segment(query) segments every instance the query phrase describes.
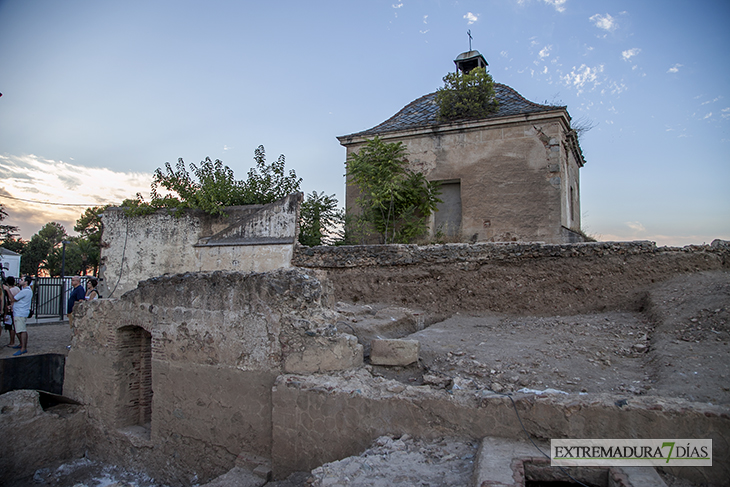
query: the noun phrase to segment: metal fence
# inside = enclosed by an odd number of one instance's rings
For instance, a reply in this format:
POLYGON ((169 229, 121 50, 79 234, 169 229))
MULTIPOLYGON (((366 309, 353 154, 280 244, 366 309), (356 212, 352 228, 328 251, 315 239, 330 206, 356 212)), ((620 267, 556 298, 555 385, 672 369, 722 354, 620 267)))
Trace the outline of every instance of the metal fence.
MULTIPOLYGON (((66 312, 66 304, 72 290, 71 281, 71 276, 64 277, 39 277, 34 280, 33 285, 33 296, 35 315, 38 318, 47 318, 57 316, 62 320, 66 312)), ((86 288, 86 281, 94 276, 78 276, 81 280, 81 284, 86 288)))

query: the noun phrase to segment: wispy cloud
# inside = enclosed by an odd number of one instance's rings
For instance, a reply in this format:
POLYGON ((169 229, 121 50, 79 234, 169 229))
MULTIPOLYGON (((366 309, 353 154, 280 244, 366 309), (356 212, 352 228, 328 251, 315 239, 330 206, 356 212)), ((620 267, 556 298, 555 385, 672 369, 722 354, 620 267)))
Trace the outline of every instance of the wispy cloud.
POLYGON ((539 53, 540 58, 543 59, 549 56, 552 49, 552 45, 547 45, 549 46, 545 46, 539 53))
POLYGON ((721 116, 722 118, 726 118, 730 117, 730 107, 728 107, 721 110, 721 116))
POLYGON ((401 8, 403 5, 403 3, 398 3, 400 4, 392 4, 392 8, 397 9, 401 8))
POLYGON ((577 68, 574 66, 571 72, 561 77, 562 80, 566 85, 575 87, 580 95, 589 85, 597 86, 601 83, 598 79, 598 75, 603 72, 604 65, 600 65, 595 67, 589 67, 584 64, 577 68))
POLYGON ((641 49, 637 48, 631 48, 633 49, 629 49, 622 52, 622 58, 626 61, 628 61, 633 57, 637 55, 641 52, 641 49))
POLYGON ((710 112, 706 114, 703 118, 703 120, 705 120, 711 118, 713 114, 714 113, 710 112))
POLYGON ((598 14, 593 15, 588 19, 591 21, 599 28, 604 30, 608 32, 612 32, 619 26, 615 20, 609 13, 604 15, 598 14))
POLYGON ((470 25, 474 23, 478 20, 478 15, 473 14, 472 12, 468 12, 467 14, 462 17, 468 21, 468 25, 470 25))
POLYGON ((565 6, 564 6, 567 2, 567 0, 543 0, 545 3, 554 7, 556 11, 560 12, 564 12, 565 10, 565 6))
POLYGON ((642 232, 646 230, 643 224, 637 221, 632 221, 634 222, 626 222, 626 225, 631 229, 638 232, 642 232))
POLYGON ((20 227, 22 238, 28 238, 47 222, 56 221, 60 223, 70 232, 75 222, 83 212, 86 206, 99 206, 107 204, 120 204, 124 199, 133 198, 136 193, 149 194, 152 173, 128 173, 115 171, 105 168, 90 168, 61 161, 50 160, 34 155, 15 156, 0 154, 0 195, 21 199, 56 204, 40 204, 0 197, 9 216, 6 220, 7 224, 20 227), (85 206, 60 206, 63 204, 85 206))
POLYGON ((666 72, 670 73, 677 73, 679 70, 683 65, 678 63, 673 66, 666 72))
POLYGON ((424 15, 423 19, 423 23, 425 24, 429 23, 427 22, 428 16, 429 15, 424 15))

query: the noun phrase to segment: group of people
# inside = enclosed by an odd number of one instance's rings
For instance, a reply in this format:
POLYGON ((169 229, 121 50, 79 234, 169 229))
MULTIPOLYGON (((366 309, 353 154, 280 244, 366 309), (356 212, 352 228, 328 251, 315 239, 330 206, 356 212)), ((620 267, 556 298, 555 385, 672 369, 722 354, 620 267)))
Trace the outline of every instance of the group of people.
POLYGON ((72 289, 67 304, 67 315, 70 327, 73 328, 73 311, 75 303, 79 301, 98 299, 100 296, 97 290, 98 282, 95 278, 88 279, 87 284, 87 289, 85 290, 81 284, 81 279, 77 275, 71 278, 72 289))
POLYGON ((20 277, 17 282, 17 285, 14 277, 10 276, 3 285, 3 291, 0 300, 4 317, 3 328, 9 331, 10 337, 10 343, 5 346, 18 350, 12 355, 17 356, 27 353, 27 343, 28 339, 27 328, 27 320, 30 315, 32 299, 33 294, 31 289, 32 277, 20 277), (19 343, 14 343, 17 336, 19 343))
MULTIPOLYGON (((32 280, 30 276, 18 278, 17 285, 14 277, 8 276, 0 294, 0 308, 3 319, 0 328, 0 334, 3 328, 9 332, 10 340, 6 347, 17 349, 13 356, 19 356, 27 353, 28 334, 27 329, 27 320, 31 315, 31 308, 33 293, 31 288, 32 280), (19 340, 16 345, 16 336, 19 340)), ((73 325, 73 310, 76 302, 86 300, 94 300, 101 297, 97 290, 98 280, 93 278, 87 280, 87 290, 82 286, 80 277, 76 276, 71 278, 72 288, 67 304, 67 314, 71 328, 73 325)))

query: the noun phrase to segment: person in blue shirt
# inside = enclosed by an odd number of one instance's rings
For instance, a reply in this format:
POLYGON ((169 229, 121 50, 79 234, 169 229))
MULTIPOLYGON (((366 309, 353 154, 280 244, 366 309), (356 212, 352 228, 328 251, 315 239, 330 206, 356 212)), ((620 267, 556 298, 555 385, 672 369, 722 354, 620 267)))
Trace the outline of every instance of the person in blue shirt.
POLYGON ((70 294, 67 304, 67 314, 69 321, 70 327, 73 328, 73 309, 76 302, 85 300, 86 293, 85 290, 81 284, 81 280, 79 276, 74 276, 71 278, 71 282, 73 289, 70 294))

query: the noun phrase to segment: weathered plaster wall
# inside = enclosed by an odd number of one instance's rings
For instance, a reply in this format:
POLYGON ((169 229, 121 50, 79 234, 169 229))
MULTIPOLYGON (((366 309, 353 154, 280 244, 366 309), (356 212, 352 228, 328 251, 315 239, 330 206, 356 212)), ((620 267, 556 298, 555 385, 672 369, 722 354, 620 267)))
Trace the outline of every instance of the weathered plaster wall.
POLYGON ((0 456, 0 485, 10 485, 14 479, 31 476, 39 469, 63 461, 80 458, 87 448, 86 437, 88 430, 84 408, 77 405, 63 404, 44 411, 39 400, 39 392, 32 390, 16 390, 0 395, 0 438, 2 438, 2 452, 0 456))
POLYGON ((121 208, 108 208, 102 216, 103 226, 102 242, 101 296, 119 296, 135 287, 139 281, 165 274, 222 270, 246 272, 260 272, 289 267, 298 232, 298 214, 302 196, 299 192, 272 204, 231 207, 226 209, 227 216, 210 216, 199 210, 188 210, 177 216, 163 209, 151 215, 128 217, 121 208))
POLYGON ((296 270, 281 270, 269 273, 239 273, 219 272, 164 276, 142 282, 139 287, 117 300, 104 299, 83 304, 74 323, 74 337, 67 361, 64 394, 85 404, 92 422, 111 439, 102 442, 95 451, 109 460, 138 462, 138 466, 165 479, 173 471, 201 479, 217 475, 232 467, 236 456, 242 453, 269 458, 271 449, 271 389, 276 376, 284 372, 306 373, 350 368, 362 365, 362 348, 354 338, 334 332, 330 312, 321 306, 321 284, 311 276, 296 270), (145 424, 142 410, 137 424, 129 424, 129 408, 143 407, 128 399, 131 394, 145 395, 128 385, 135 380, 134 364, 127 365, 120 337, 131 329, 143 330, 139 337, 149 336, 151 348, 151 399, 150 422, 145 424), (133 455, 104 446, 121 442, 130 434, 136 447, 144 452, 133 455))
MULTIPOLYGON (((445 436, 459 436, 480 439, 486 436, 524 438, 524 432, 509 398, 486 391, 474 392, 436 390, 426 386, 411 386, 362 373, 353 372, 336 378, 286 375, 277 379, 273 396, 273 466, 276 477, 285 477, 290 471, 312 469, 321 464, 361 453, 378 437, 386 434, 433 438, 445 436)), ((709 405, 689 404, 679 400, 651 397, 635 397, 618 407, 615 395, 593 395, 583 398, 572 395, 517 395, 514 399, 522 421, 531 436, 539 439, 560 438, 711 438, 713 442, 713 466, 705 468, 684 468, 681 476, 713 485, 724 485, 730 475, 730 419, 725 408, 709 405)))
MULTIPOLYGON (((458 123, 439 126, 433 129, 382 134, 381 138, 387 142, 403 142, 407 149, 409 165, 414 170, 422 172, 431 181, 459 181, 461 185, 462 217, 461 241, 540 241, 550 243, 566 242, 561 226, 580 231, 580 207, 574 208, 573 217, 568 216, 570 187, 574 188, 575 201, 579 202, 578 163, 569 143, 569 123, 563 110, 555 113, 517 117, 499 121, 458 123)), ((348 184, 347 195, 347 209, 355 209, 358 189, 348 184)), ((364 146, 365 139, 341 142, 347 147, 347 157, 364 146)))
POLYGON ((484 310, 522 314, 571 314, 615 309, 638 310, 642 307, 646 288, 650 285, 682 274, 707 270, 727 269, 730 264, 728 248, 721 245, 676 248, 658 247, 652 242, 604 242, 556 245, 520 243, 451 244, 427 246, 405 245, 387 245, 298 248, 293 265, 313 269, 331 288, 334 301, 387 303, 440 313, 474 310, 484 310))

